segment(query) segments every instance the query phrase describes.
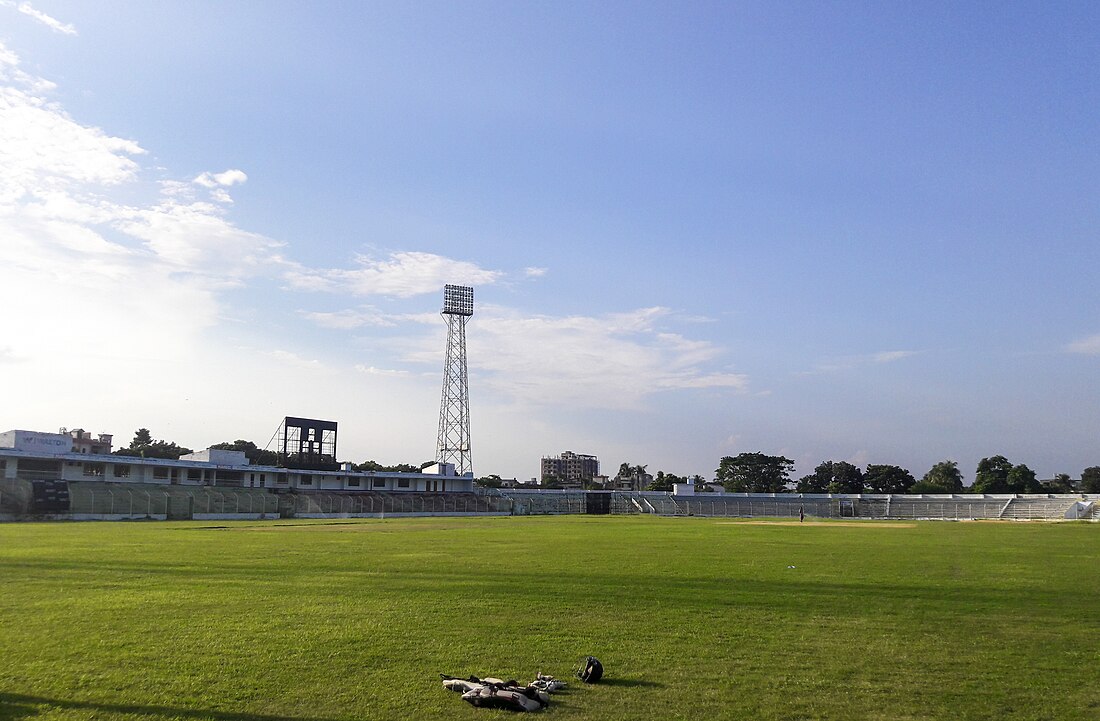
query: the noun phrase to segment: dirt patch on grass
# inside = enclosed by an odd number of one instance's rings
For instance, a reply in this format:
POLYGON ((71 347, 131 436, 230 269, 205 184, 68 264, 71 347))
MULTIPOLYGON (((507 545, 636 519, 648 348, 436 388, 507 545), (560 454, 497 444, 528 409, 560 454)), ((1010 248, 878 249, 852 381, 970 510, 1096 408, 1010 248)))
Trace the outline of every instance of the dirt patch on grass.
POLYGON ((818 526, 856 528, 915 528, 917 524, 912 522, 882 522, 869 520, 865 521, 830 521, 818 522, 780 521, 753 520, 751 521, 736 521, 718 522, 717 525, 765 525, 788 526, 818 526))

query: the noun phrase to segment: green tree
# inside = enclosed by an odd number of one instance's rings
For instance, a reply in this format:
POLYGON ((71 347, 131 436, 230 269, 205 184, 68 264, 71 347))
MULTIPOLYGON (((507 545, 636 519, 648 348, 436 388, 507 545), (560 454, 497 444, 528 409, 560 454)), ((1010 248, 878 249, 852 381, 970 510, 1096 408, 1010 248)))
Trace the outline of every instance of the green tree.
POLYGON ((1095 466, 1084 469, 1081 475, 1080 491, 1084 493, 1100 493, 1100 466, 1095 466))
POLYGON ((662 471, 658 471, 652 482, 647 485, 646 490, 655 491, 672 491, 673 478, 676 476, 667 475, 662 471))
POLYGON ((357 464, 353 464, 353 470, 363 472, 387 472, 418 473, 425 467, 433 465, 435 461, 424 462, 418 465, 402 463, 388 466, 379 463, 373 460, 369 460, 357 464))
POLYGON ((1036 478, 1035 472, 1025 465, 1021 464, 1015 466, 1009 471, 1007 481, 1008 491, 1012 493, 1042 493, 1042 485, 1036 478))
POLYGON ((957 461, 946 460, 935 464, 924 476, 924 477, 909 490, 913 493, 958 493, 962 491, 963 487, 962 475, 957 466, 957 461))
POLYGON ((194 452, 190 448, 179 446, 174 442, 169 442, 161 440, 154 440, 149 430, 145 428, 139 428, 129 446, 115 451, 113 455, 137 457, 178 460, 180 456, 194 452))
POLYGON ((131 449, 151 446, 153 443, 153 439, 150 431, 146 428, 139 428, 135 433, 135 435, 130 445, 131 449))
POLYGON ((776 493, 788 491, 789 474, 794 466, 794 461, 782 456, 772 456, 757 452, 723 457, 716 471, 716 478, 729 492, 751 492, 776 493))
POLYGON ((634 465, 624 461, 620 466, 618 472, 617 477, 621 479, 631 479, 637 481, 644 481, 647 475, 647 465, 634 465))
POLYGON ((982 459, 977 466, 974 484, 971 488, 972 492, 993 494, 1010 492, 1008 478, 1013 466, 1003 455, 997 455, 992 457, 982 459))
POLYGON ((849 494, 860 493, 864 492, 864 480, 862 471, 851 463, 844 461, 824 461, 816 467, 814 473, 801 478, 796 485, 796 491, 800 493, 844 493, 849 494))
POLYGON ((495 474, 491 474, 488 476, 476 479, 475 483, 480 486, 488 488, 500 488, 503 482, 499 475, 495 474))
POLYGON ((1074 489, 1072 480, 1068 473, 1059 473, 1049 480, 1041 483, 1043 493, 1061 494, 1072 493, 1074 489))
POLYGON ((871 493, 890 494, 907 494, 915 483, 915 479, 908 470, 895 465, 869 464, 864 475, 865 486, 871 493))
POLYGON ((430 461, 417 464, 409 464, 403 463, 384 468, 385 471, 408 473, 419 473, 426 467, 433 465, 436 461, 430 461))
POLYGON ((820 494, 827 493, 828 486, 832 479, 831 467, 831 462, 827 462, 819 465, 812 474, 808 474, 798 479, 795 490, 799 493, 808 494, 820 494))
POLYGON ((240 439, 232 442, 224 442, 208 446, 212 449, 238 451, 243 451, 251 464, 256 465, 276 466, 280 464, 277 452, 258 448, 254 442, 240 439))
POLYGON ((833 462, 833 480, 829 486, 829 493, 859 494, 865 490, 863 473, 857 466, 845 461, 833 462))

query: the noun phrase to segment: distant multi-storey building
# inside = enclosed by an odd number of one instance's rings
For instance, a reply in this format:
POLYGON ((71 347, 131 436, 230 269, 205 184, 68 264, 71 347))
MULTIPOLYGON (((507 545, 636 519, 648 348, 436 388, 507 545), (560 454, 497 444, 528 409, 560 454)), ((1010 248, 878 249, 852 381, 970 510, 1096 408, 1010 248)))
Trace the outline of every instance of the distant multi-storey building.
POLYGON ((557 456, 546 456, 541 459, 541 476, 543 484, 556 481, 565 486, 578 486, 592 482, 594 477, 600 476, 598 459, 595 455, 579 454, 569 451, 565 451, 557 456))
POLYGON ((654 480, 653 475, 645 472, 644 467, 635 466, 630 468, 630 473, 623 475, 621 472, 612 479, 610 486, 612 490, 641 491, 646 489, 654 480))
POLYGON ((112 451, 113 436, 110 434, 99 434, 94 439, 91 433, 77 427, 68 433, 72 438, 72 452, 77 453, 100 455, 110 455, 112 451))

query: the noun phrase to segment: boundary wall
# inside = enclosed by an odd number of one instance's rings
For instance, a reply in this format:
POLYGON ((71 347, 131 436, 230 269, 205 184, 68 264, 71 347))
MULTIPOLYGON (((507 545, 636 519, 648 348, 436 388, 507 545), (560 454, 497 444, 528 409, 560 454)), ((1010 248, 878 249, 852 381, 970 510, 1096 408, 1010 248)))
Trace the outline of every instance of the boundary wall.
POLYGON ((653 492, 500 489, 497 493, 513 502, 515 515, 563 514, 591 512, 591 501, 585 502, 594 494, 610 495, 609 513, 746 518, 765 517, 798 518, 801 511, 807 517, 830 518, 949 520, 1100 520, 1100 495, 954 494, 895 495, 702 493, 687 495, 653 492))
POLYGON ((170 486, 138 483, 50 481, 62 485, 69 497, 63 508, 52 507, 45 511, 36 506, 33 481, 21 479, 0 479, 0 521, 31 520, 253 520, 287 518, 339 518, 401 516, 512 515, 512 502, 500 497, 468 492, 401 492, 367 491, 356 492, 322 491, 300 492, 255 488, 170 486))
POLYGON ((60 482, 68 498, 46 511, 39 510, 32 480, 0 478, 0 521, 29 520, 248 520, 287 518, 381 518, 392 516, 550 515, 583 514, 686 516, 733 518, 798 518, 801 512, 810 518, 957 520, 1077 520, 1100 521, 1100 495, 992 495, 970 494, 940 495, 855 495, 702 493, 683 496, 662 492, 500 489, 488 489, 477 492, 398 492, 280 491, 256 488, 168 486, 138 483, 100 482, 60 482))

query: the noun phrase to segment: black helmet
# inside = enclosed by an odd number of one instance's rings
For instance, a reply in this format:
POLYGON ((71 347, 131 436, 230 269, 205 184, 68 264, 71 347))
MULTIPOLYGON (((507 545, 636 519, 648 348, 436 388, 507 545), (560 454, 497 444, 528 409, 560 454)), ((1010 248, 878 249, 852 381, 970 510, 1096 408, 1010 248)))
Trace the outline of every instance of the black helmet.
POLYGON ((586 683, 596 683, 602 678, 603 672, 603 667, 600 661, 592 656, 586 656, 579 661, 575 670, 575 675, 586 683))

